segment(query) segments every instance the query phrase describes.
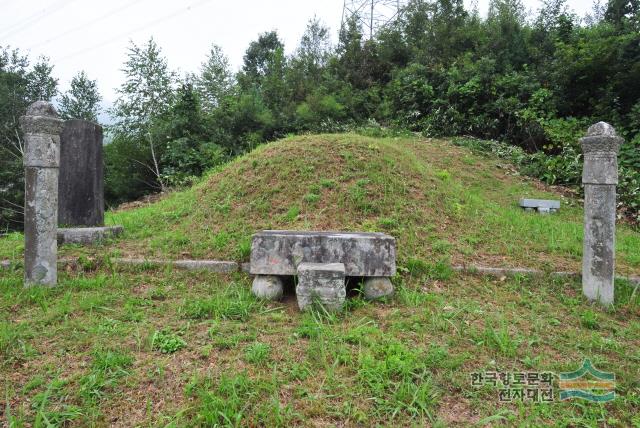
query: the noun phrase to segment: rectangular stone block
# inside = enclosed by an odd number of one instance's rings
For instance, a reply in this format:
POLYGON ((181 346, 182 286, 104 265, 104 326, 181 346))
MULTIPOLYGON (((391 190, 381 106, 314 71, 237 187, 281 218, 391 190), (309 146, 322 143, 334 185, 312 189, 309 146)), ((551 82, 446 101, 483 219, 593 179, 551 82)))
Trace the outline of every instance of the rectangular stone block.
POLYGON ((65 122, 60 138, 60 162, 58 224, 62 226, 104 226, 104 188, 103 165, 103 134, 102 127, 86 120, 74 119, 65 122))
POLYGON ((250 273, 256 275, 296 275, 298 265, 302 263, 342 263, 345 267, 346 276, 381 277, 395 276, 396 271, 396 249, 395 238, 383 233, 337 232, 321 232, 283 231, 267 230, 253 235, 250 262, 250 273))
POLYGON ((325 309, 334 311, 339 310, 343 307, 346 295, 345 280, 345 266, 341 263, 331 263, 327 264, 317 263, 301 263, 298 267, 297 271, 298 277, 298 282, 296 286, 296 294, 298 305, 301 310, 307 309, 316 301, 321 304, 325 309))
POLYGON ((104 227, 67 228, 57 228, 57 241, 59 245, 68 244, 90 245, 109 239, 114 238, 122 234, 124 230, 122 226, 108 226, 104 227))

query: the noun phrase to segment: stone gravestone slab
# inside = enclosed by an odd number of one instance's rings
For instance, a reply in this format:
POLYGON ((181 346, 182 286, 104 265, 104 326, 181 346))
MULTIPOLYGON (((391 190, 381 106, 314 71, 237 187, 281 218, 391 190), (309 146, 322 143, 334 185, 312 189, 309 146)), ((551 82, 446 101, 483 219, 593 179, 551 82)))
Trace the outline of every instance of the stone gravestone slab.
POLYGON ((62 226, 102 226, 104 222, 104 190, 103 167, 103 134, 102 127, 89 121, 78 119, 66 121, 61 135, 59 189, 58 224, 62 226))

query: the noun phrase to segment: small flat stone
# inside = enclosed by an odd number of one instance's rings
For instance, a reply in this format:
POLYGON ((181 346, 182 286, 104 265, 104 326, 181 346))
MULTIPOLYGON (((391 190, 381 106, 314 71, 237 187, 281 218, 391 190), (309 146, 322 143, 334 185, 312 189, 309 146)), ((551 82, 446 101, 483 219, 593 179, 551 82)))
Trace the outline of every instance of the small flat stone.
POLYGON ((560 201, 556 200, 531 199, 524 198, 519 201, 520 207, 525 208, 531 208, 540 210, 542 208, 549 210, 553 209, 557 210, 560 209, 560 201))

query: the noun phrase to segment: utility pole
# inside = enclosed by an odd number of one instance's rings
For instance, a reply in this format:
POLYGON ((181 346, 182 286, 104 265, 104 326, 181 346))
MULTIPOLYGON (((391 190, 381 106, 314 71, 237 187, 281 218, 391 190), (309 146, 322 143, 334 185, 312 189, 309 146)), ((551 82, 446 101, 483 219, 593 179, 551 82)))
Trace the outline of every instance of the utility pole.
POLYGON ((407 4, 409 0, 344 0, 341 29, 345 26, 349 20, 355 18, 362 27, 363 33, 367 35, 369 39, 372 39, 380 29, 397 19, 401 15, 402 11, 407 4))

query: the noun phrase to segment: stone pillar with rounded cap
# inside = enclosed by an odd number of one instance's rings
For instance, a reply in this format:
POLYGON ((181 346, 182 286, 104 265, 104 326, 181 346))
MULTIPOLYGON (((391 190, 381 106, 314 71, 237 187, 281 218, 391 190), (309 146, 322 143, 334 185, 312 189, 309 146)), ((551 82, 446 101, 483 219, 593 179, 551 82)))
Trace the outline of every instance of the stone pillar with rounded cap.
POLYGON ((610 125, 604 122, 599 122, 588 129, 586 136, 580 139, 584 156, 584 162, 582 178, 585 193, 584 204, 584 228, 582 277, 583 293, 589 300, 596 300, 605 305, 611 305, 614 301, 615 241, 616 200, 616 186, 618 182, 618 172, 617 157, 620 147, 624 140, 616 134, 615 129, 610 125))
POLYGON ((57 282, 57 231, 58 209, 58 178, 60 158, 60 135, 64 122, 59 117, 53 105, 44 101, 37 101, 29 106, 25 116, 20 118, 24 137, 25 197, 24 229, 25 243, 25 267, 24 282, 25 286, 38 285, 54 286, 57 282))

